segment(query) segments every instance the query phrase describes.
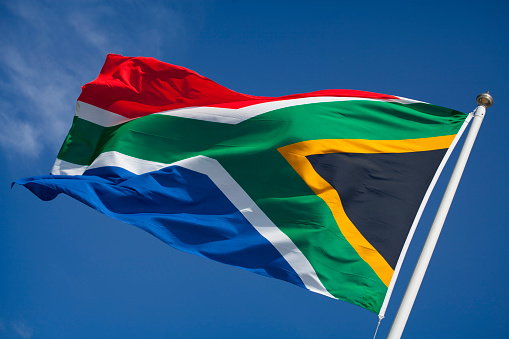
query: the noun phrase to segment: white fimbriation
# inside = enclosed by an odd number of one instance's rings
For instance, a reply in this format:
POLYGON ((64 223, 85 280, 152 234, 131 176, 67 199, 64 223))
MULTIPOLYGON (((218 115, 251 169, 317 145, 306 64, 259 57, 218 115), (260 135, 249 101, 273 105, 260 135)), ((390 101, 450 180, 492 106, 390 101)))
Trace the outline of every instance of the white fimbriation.
POLYGON ((482 94, 478 97, 478 106, 476 110, 473 122, 468 133, 447 187, 422 251, 411 278, 387 338, 390 339, 397 339, 401 337, 422 281, 426 271, 447 215, 460 180, 467 161, 482 122, 486 111, 486 107, 490 107, 493 99, 487 94, 482 94), (487 95, 491 101, 487 104, 484 102, 479 102, 479 98, 484 95, 487 95))
POLYGON ((52 174, 57 175, 82 175, 85 171, 105 167, 116 167, 124 169, 136 175, 140 175, 172 166, 179 166, 208 176, 213 182, 257 231, 275 247, 299 276, 307 289, 331 298, 335 298, 325 287, 318 277, 316 272, 306 257, 287 235, 278 228, 221 165, 217 160, 201 155, 185 159, 169 164, 150 161, 137 158, 114 151, 109 151, 99 155, 90 166, 80 166, 57 159, 52 174))
MULTIPOLYGON (((187 107, 167 111, 155 112, 151 114, 164 115, 227 124, 237 124, 254 117, 272 111, 288 107, 317 103, 328 102, 357 101, 371 101, 407 104, 422 103, 418 101, 402 97, 398 97, 395 99, 374 99, 359 97, 306 97, 302 98, 279 100, 264 102, 250 105, 238 108, 228 108, 207 106, 199 107, 187 107)), ((109 127, 118 125, 138 118, 129 118, 80 101, 77 101, 76 114, 80 119, 85 120, 104 127, 109 127)))

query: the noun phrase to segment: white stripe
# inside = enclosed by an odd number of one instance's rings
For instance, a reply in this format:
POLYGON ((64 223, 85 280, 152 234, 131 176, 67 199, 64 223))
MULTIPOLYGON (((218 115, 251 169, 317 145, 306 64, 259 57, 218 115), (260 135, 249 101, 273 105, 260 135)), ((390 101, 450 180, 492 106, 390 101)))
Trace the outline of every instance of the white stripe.
POLYGON ((119 167, 124 169, 137 175, 159 170, 166 167, 173 165, 162 163, 144 160, 130 156, 114 151, 108 151, 110 152, 101 153, 93 162, 88 169, 92 169, 104 167, 108 166, 119 167))
POLYGON ((53 175, 80 175, 89 167, 87 166, 78 165, 71 163, 67 162, 57 158, 54 164, 50 173, 53 175))
MULTIPOLYGON (((179 166, 207 175, 260 234, 272 244, 300 277, 307 289, 332 298, 336 298, 330 294, 322 284, 312 266, 304 255, 285 233, 280 230, 265 214, 220 164, 217 160, 203 156, 197 156, 168 164, 143 160, 113 151, 101 153, 88 169, 110 166, 119 167, 138 175, 158 170, 170 166, 179 166)), ((72 173, 81 174, 86 170, 86 166, 76 166, 72 173)), ((72 164, 60 160, 60 168, 70 169, 72 164)), ((60 174, 56 170, 54 174, 60 174)))
POLYGON ((253 226, 256 230, 274 246, 299 276, 308 290, 334 298, 324 287, 313 268, 307 259, 287 235, 280 230, 265 214, 220 164, 217 160, 203 156, 197 156, 185 160, 174 163, 174 165, 178 165, 207 175, 253 226))
POLYGON ((97 107, 81 101, 77 101, 76 108, 76 115, 80 118, 102 126, 107 127, 117 125, 131 120, 133 120, 117 114, 97 107))
MULTIPOLYGON (((373 99, 357 97, 307 97, 302 98, 265 102, 236 109, 216 107, 189 107, 172 110, 153 113, 154 114, 167 115, 191 119, 220 123, 231 124, 237 124, 256 116, 275 110, 288 107, 293 106, 324 102, 357 101, 397 102, 402 104, 421 103, 423 102, 401 97, 397 99, 373 99)), ((98 125, 106 127, 114 126, 128 121, 133 120, 86 103, 78 101, 77 105, 76 114, 79 118, 86 120, 98 125)))

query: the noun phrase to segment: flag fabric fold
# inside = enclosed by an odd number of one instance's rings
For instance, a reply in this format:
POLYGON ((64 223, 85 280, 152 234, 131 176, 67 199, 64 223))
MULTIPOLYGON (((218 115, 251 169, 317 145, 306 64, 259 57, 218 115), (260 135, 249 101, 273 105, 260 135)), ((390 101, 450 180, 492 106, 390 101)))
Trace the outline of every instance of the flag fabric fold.
POLYGON ((50 175, 23 179, 16 181, 44 200, 52 200, 62 192, 105 214, 143 229, 175 248, 264 275, 289 282, 317 293, 358 305, 379 314, 396 267, 403 259, 401 252, 419 210, 425 202, 434 180, 456 141, 467 116, 461 112, 401 97, 354 90, 328 90, 278 97, 251 96, 232 91, 193 71, 150 58, 109 55, 98 78, 83 86, 72 125, 59 153, 50 175))

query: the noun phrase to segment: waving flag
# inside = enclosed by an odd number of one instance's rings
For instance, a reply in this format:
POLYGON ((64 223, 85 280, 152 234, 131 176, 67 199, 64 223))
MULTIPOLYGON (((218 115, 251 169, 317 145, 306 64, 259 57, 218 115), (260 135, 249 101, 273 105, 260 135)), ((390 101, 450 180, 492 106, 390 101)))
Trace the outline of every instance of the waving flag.
POLYGON ((434 183, 468 116, 460 112, 396 96, 352 90, 329 90, 279 97, 257 97, 234 92, 190 70, 161 62, 151 58, 109 55, 99 77, 82 88, 71 129, 60 151, 50 175, 17 180, 43 200, 50 200, 63 192, 105 214, 143 229, 178 249, 289 282, 315 292, 352 303, 379 314, 395 273, 402 261, 408 236, 415 225, 434 183))

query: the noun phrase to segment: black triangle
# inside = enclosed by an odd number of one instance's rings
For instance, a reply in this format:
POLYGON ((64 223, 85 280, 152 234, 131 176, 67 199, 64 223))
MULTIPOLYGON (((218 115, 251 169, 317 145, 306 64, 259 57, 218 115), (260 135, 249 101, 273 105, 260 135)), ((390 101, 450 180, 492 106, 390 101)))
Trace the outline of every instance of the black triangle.
POLYGON ((338 192, 346 214, 359 231, 394 269, 415 216, 432 179, 441 161, 446 153, 446 149, 439 150, 405 153, 378 153, 374 154, 356 153, 336 153, 311 155, 307 157, 316 172, 338 192))

